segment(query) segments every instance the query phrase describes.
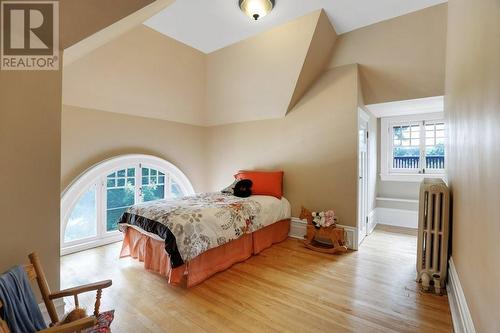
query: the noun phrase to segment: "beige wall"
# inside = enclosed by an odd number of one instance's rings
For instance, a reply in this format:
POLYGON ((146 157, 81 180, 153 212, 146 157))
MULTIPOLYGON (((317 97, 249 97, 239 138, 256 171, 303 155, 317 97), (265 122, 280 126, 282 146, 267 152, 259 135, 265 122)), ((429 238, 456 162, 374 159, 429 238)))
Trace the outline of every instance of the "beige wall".
POLYGON ((2 214, 0 221, 1 234, 0 247, 0 273, 14 265, 28 262, 27 255, 35 250, 40 255, 50 286, 56 290, 59 286, 59 235, 60 165, 60 136, 61 94, 62 80, 60 71, 0 71, 0 152, 2 156, 0 166, 0 210, 2 214))
POLYGON ((193 184, 195 191, 200 192, 207 190, 206 176, 205 172, 207 155, 205 147, 206 128, 166 121, 79 108, 64 105, 62 115, 62 133, 61 190, 65 189, 74 179, 89 167, 108 158, 125 154, 141 153, 154 155, 162 158, 172 163, 182 170, 193 184))
POLYGON ((205 55, 198 51, 163 35, 143 25, 140 25, 64 68, 63 80, 64 84, 63 95, 63 104, 112 112, 136 115, 185 123, 198 124, 202 123, 205 98, 205 55))
POLYGON ((440 95, 444 95, 444 77, 446 42, 447 5, 443 4, 412 13, 340 35, 335 44, 333 56, 330 63, 330 68, 341 65, 356 63, 360 64, 360 73, 364 96, 364 101, 366 105, 390 101, 412 99, 440 95))
MULTIPOLYGON (((59 289, 59 256, 61 168, 61 127, 62 71, 0 71, 0 151, 4 159, 0 166, 0 209, 3 215, 0 224, 3 236, 0 243, 0 271, 4 271, 13 265, 26 262, 28 253, 35 251, 39 253, 51 288, 59 289)), ((140 8, 151 1, 147 0, 124 0, 118 5, 112 1, 83 1, 65 0, 60 7, 60 46, 66 47, 140 8), (103 11, 103 5, 108 9, 103 11)))
MULTIPOLYGON (((0 209, 2 213, 0 224, 2 237, 0 243, 0 272, 5 271, 13 265, 27 262, 28 253, 35 251, 40 255, 50 287, 54 289, 59 289, 59 260, 61 157, 61 127, 62 75, 61 71, 0 71, 0 151, 2 158, 0 165, 0 209)), ((86 1, 74 0, 64 0, 60 6, 60 46, 65 47, 110 24, 147 4, 151 0, 122 0, 119 4, 115 1, 90 0, 86 1)))
POLYGON ((284 194, 291 202, 294 216, 298 216, 301 204, 313 210, 331 208, 335 209, 343 224, 354 226, 356 221, 357 109, 357 66, 351 65, 327 71, 308 92, 292 112, 282 119, 266 120, 219 126, 210 128, 208 139, 208 150, 210 154, 208 158, 210 189, 219 189, 229 184, 232 180, 232 176, 238 169, 281 169, 285 171, 284 194))
POLYGON ((500 125, 500 2, 496 0, 471 1, 467 0, 449 0, 448 40, 446 78, 445 112, 449 128, 449 159, 448 168, 453 197, 453 232, 452 255, 477 332, 500 332, 500 321, 498 317, 500 306, 500 256, 500 220, 498 208, 500 200, 500 135, 498 129, 500 125))
MULTIPOLYGON (((365 104, 381 103, 390 101, 412 99, 440 95, 444 95, 446 41, 447 4, 442 4, 379 23, 340 35, 335 45, 329 67, 352 63, 358 63, 365 104)), ((380 166, 380 123, 371 131, 378 134, 377 148, 378 153, 377 174, 377 196, 406 199, 418 199, 419 183, 384 181, 379 180, 380 166)), ((380 207, 399 209, 416 210, 418 204, 380 201, 376 203, 380 207)))
POLYGON ((207 88, 205 121, 207 125, 214 125, 263 119, 280 118, 286 114, 313 37, 321 12, 317 11, 253 37, 214 52, 207 55, 207 88))
POLYGON ((296 81, 295 88, 287 109, 287 112, 291 110, 299 101, 318 78, 322 74, 330 60, 334 45, 337 38, 337 34, 324 10, 321 10, 314 31, 307 53, 301 68, 299 76, 296 81))

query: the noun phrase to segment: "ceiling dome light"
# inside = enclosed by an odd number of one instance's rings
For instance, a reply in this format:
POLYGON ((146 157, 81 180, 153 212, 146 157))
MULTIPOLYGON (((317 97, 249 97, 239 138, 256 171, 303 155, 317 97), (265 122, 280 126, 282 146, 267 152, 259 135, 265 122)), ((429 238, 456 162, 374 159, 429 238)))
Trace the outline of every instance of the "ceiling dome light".
POLYGON ((275 0, 239 0, 239 5, 241 10, 248 16, 256 20, 268 14, 273 8, 275 4, 275 0))

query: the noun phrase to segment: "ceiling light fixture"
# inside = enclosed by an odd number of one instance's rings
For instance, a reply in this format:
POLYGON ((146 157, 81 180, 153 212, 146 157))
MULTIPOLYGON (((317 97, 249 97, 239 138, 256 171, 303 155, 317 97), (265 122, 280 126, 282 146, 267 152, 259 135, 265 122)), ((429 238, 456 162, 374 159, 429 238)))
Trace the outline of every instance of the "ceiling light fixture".
POLYGON ((239 6, 242 11, 248 16, 256 20, 266 15, 274 8, 275 4, 275 0, 239 0, 239 6))

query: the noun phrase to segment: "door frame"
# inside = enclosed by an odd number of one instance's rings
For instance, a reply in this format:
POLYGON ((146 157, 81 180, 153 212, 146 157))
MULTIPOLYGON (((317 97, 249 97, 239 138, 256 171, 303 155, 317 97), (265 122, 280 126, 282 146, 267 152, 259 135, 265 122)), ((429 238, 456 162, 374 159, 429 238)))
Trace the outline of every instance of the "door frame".
POLYGON ((357 178, 357 212, 356 216, 358 237, 358 245, 361 244, 369 232, 368 219, 369 214, 368 209, 369 188, 368 188, 370 180, 370 160, 371 156, 369 140, 370 132, 370 128, 369 123, 370 117, 368 113, 362 109, 358 108, 358 133, 357 138, 358 142, 357 147, 357 168, 356 172, 357 178), (364 137, 366 147, 364 162, 361 158, 361 140, 360 131, 365 130, 364 137), (360 172, 364 163, 364 168, 362 174, 360 172))

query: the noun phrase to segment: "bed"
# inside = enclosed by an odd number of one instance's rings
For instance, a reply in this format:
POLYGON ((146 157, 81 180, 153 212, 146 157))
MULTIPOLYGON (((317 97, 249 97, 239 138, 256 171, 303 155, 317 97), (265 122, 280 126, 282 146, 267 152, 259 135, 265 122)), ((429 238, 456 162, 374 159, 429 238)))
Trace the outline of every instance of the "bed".
POLYGON ((234 264, 243 261, 276 243, 285 240, 289 234, 291 211, 290 204, 287 199, 264 195, 253 195, 247 198, 242 198, 220 192, 199 194, 176 199, 153 201, 132 206, 123 214, 119 222, 119 230, 125 234, 120 257, 132 257, 144 262, 145 268, 165 276, 170 284, 191 287, 203 281, 214 274, 228 268, 234 264))

